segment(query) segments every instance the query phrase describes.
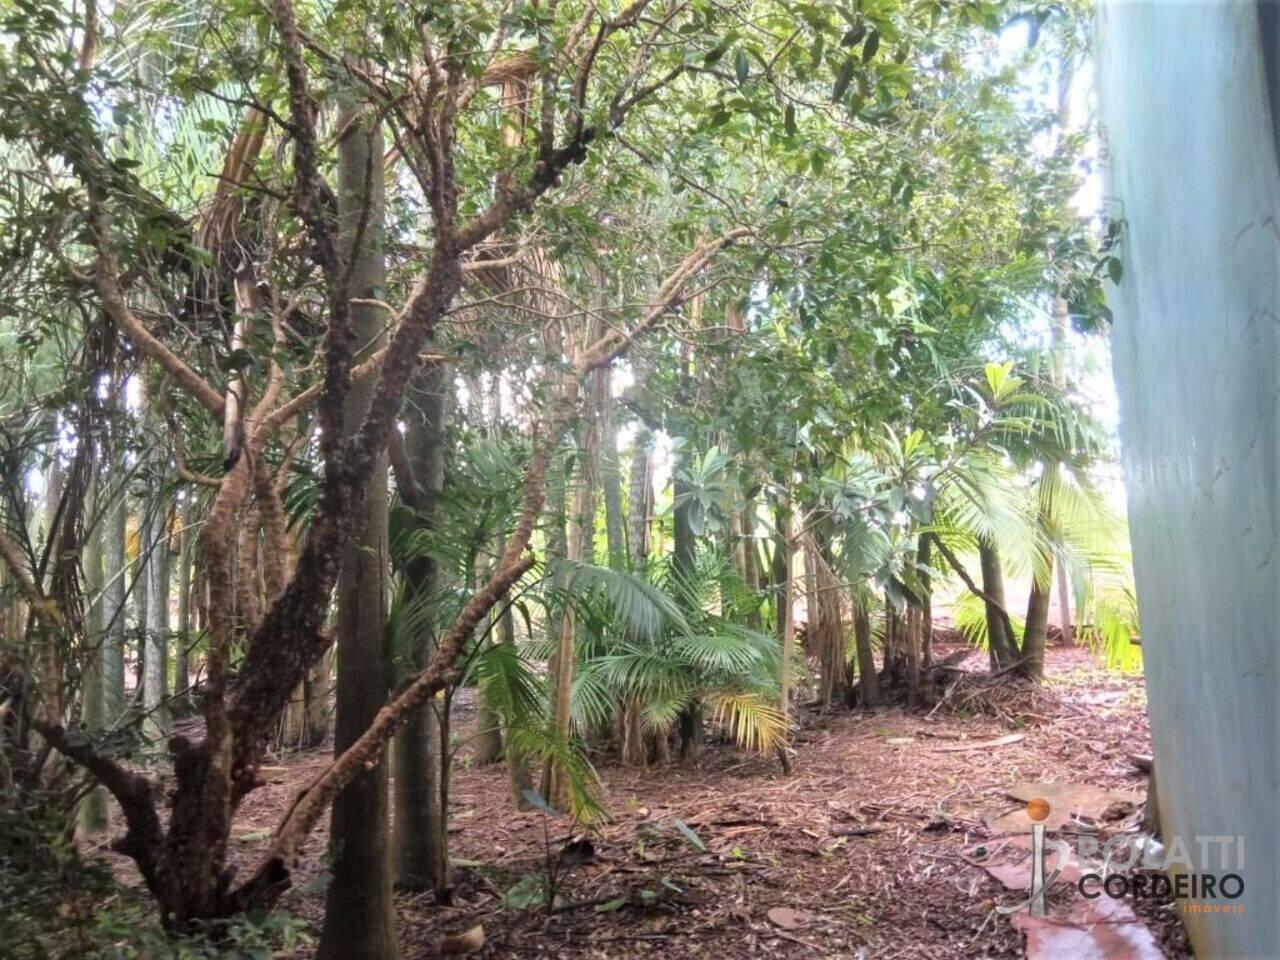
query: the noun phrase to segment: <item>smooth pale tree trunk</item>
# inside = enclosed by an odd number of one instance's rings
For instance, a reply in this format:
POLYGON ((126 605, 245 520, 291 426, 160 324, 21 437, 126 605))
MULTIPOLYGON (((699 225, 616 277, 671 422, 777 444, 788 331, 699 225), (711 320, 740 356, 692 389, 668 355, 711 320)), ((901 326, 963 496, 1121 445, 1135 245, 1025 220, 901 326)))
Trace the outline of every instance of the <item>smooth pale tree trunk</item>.
MULTIPOLYGON (((104 522, 98 521, 88 533, 82 557, 85 595, 90 599, 85 615, 85 634, 89 646, 84 655, 84 671, 82 679, 83 721, 90 735, 101 735, 107 724, 104 672, 107 639, 104 632, 103 566, 104 522)), ((107 792, 101 787, 95 787, 86 796, 79 810, 79 826, 82 831, 95 832, 107 826, 107 792)), ((99 479, 99 490, 104 489, 99 479)), ((86 512, 92 517, 93 509, 86 512)))
MULTIPOLYGON (((440 709, 444 706, 438 699, 411 712, 397 733, 394 748, 395 778, 397 884, 409 890, 432 890, 441 901, 447 897, 449 885, 446 826, 442 787, 449 757, 441 741, 440 709)), ((447 410, 446 391, 451 391, 451 380, 445 366, 433 366, 420 371, 412 380, 406 396, 405 444, 415 489, 409 495, 417 524, 430 528, 445 478, 444 424, 447 410)), ((405 569, 405 588, 409 598, 431 596, 440 588, 440 572, 433 556, 420 555, 405 569)), ((436 648, 435 624, 426 623, 423 635, 415 640, 411 670, 422 668, 436 648)))
POLYGON ((641 572, 645 568, 650 547, 650 533, 654 504, 653 479, 653 439, 648 430, 640 429, 636 434, 632 450, 629 489, 629 552, 632 571, 641 572))
POLYGON ((1275 403, 1280 374, 1280 163, 1280 8, 1270 3, 1137 3, 1106 0, 1099 12, 1097 72, 1108 145, 1109 190, 1120 225, 1123 278, 1109 298, 1114 311, 1113 356, 1120 406, 1120 434, 1163 837, 1179 839, 1191 852, 1193 873, 1239 873, 1246 881, 1238 912, 1184 912, 1197 957, 1274 957, 1280 938, 1280 820, 1275 813, 1280 787, 1280 662, 1277 653, 1280 486, 1280 410, 1275 403), (1236 837, 1229 853, 1248 845, 1242 864, 1223 865, 1213 845, 1203 854, 1200 837, 1236 837))
MULTIPOLYGON (((566 604, 560 618, 558 643, 555 654, 552 689, 553 703, 553 726, 558 737, 567 740, 571 731, 572 693, 576 651, 576 614, 572 605, 566 604)), ((571 565, 583 560, 583 551, 592 517, 592 489, 590 453, 577 458, 571 485, 572 498, 567 531, 567 559, 571 565)), ((567 809, 569 800, 567 774, 558 763, 549 762, 544 772, 544 794, 551 805, 560 810, 567 809)))
POLYGON ((1015 659, 1016 639, 1007 634, 1005 617, 1001 614, 1000 607, 1006 608, 1002 564, 996 547, 982 542, 979 547, 980 562, 983 592, 989 600, 984 601, 989 643, 989 656, 992 669, 998 669, 1008 665, 1015 659))
POLYGON ((934 696, 933 657, 933 624, 932 577, 929 571, 932 558, 932 538, 926 535, 918 537, 917 561, 920 571, 921 603, 921 625, 920 648, 923 696, 930 702, 934 696))
POLYGON ((135 657, 132 705, 133 709, 141 709, 143 692, 143 678, 147 648, 148 616, 149 611, 148 594, 149 575, 146 560, 146 543, 148 527, 148 503, 143 499, 136 503, 137 554, 132 565, 132 587, 131 592, 135 622, 135 657))
MULTIPOLYGON (((673 482, 674 505, 673 514, 673 544, 672 567, 675 582, 680 593, 678 601, 687 606, 692 602, 688 593, 696 568, 696 541, 690 521, 691 504, 687 497, 690 491, 687 481, 681 479, 681 464, 675 471, 673 482)), ((701 755, 704 727, 702 703, 694 701, 682 710, 678 721, 679 755, 682 762, 693 762, 701 755)), ((682 452, 681 459, 688 456, 688 452, 682 452)))
POLYGON ((1060 561, 1055 564, 1056 582, 1059 604, 1059 626, 1061 641, 1064 645, 1070 646, 1074 645, 1074 633, 1072 615, 1070 578, 1065 563, 1060 561))
POLYGON ((790 718, 792 675, 792 661, 794 654, 794 614, 793 610, 794 578, 794 563, 792 537, 793 522, 790 502, 780 504, 777 513, 777 543, 775 557, 775 571, 778 581, 778 632, 781 654, 779 685, 780 693, 780 709, 784 717, 790 718))
MULTIPOLYGON (((478 690, 476 732, 473 758, 476 764, 482 766, 495 763, 504 757, 502 725, 500 716, 489 704, 483 690, 478 690)), ((498 625, 499 609, 495 608, 483 624, 477 627, 477 641, 486 647, 493 642, 498 625), (482 629, 488 630, 488 637, 479 635, 482 629)), ((474 581, 477 590, 487 582, 490 572, 487 565, 479 564, 474 581)))
MULTIPOLYGON (((102 628, 104 632, 101 649, 104 713, 104 722, 109 725, 117 723, 125 710, 125 656, 127 623, 126 598, 130 572, 126 554, 127 527, 127 499, 123 488, 117 488, 103 518, 103 542, 102 553, 103 569, 102 628)), ((109 479, 116 480, 123 474, 121 458, 117 452, 119 446, 113 438, 107 457, 109 479)))
POLYGON ((156 749, 162 748, 168 729, 168 711, 166 702, 169 635, 169 504, 165 498, 153 503, 145 522, 146 535, 141 543, 145 552, 146 598, 146 631, 144 637, 145 652, 143 656, 142 705, 144 712, 143 733, 156 749))
MULTIPOLYGON (((504 758, 503 735, 501 717, 490 705, 483 689, 478 694, 477 728, 474 755, 475 762, 479 765, 488 765, 504 758)), ((488 417, 490 432, 496 438, 500 432, 502 419, 500 378, 496 373, 491 376, 488 417)), ((489 635, 480 641, 487 646, 495 641, 501 615, 501 606, 496 606, 488 616, 489 635)), ((475 579, 476 589, 480 589, 490 576, 489 564, 478 562, 475 579)), ((502 555, 505 538, 500 531, 495 538, 493 545, 493 556, 495 565, 502 555)))
MULTIPOLYGON (((593 563, 595 509, 601 465, 601 418, 605 402, 604 387, 598 371, 587 379, 580 430, 581 443, 574 464, 567 534, 567 558, 571 563, 593 563)), ((576 653, 577 616, 571 606, 567 606, 562 616, 552 678, 553 722, 557 736, 567 739, 571 731, 572 690, 576 653)), ((548 799, 557 809, 565 809, 568 800, 566 770, 551 762, 545 770, 544 787, 548 799)), ((603 323, 597 319, 585 333, 585 340, 592 342, 603 333, 603 323)))
MULTIPOLYGON (((629 508, 627 546, 630 566, 633 572, 642 574, 646 566, 650 545, 649 537, 654 501, 653 485, 652 436, 647 429, 641 428, 636 433, 632 447, 629 480, 629 508)), ((658 759, 656 750, 651 751, 650 737, 646 736, 642 723, 640 702, 629 702, 622 705, 620 721, 620 759, 625 766, 643 766, 651 759, 658 759)), ((665 735, 659 735, 660 742, 664 748, 667 742, 665 735)))
MULTIPOLYGON (((1052 383, 1061 390, 1066 387, 1066 341, 1069 322, 1069 306, 1064 298, 1056 297, 1054 301, 1050 359, 1050 370, 1052 383)), ((1064 645, 1073 645, 1070 578, 1064 561, 1059 558, 1053 560, 1059 606, 1059 626, 1061 641, 1064 645)), ((1067 90, 1063 89, 1059 93, 1060 103, 1064 101, 1067 90)))
MULTIPOLYGON (((38 679, 41 701, 41 709, 48 722, 57 724, 63 721, 63 689, 64 673, 62 649, 62 638, 52 631, 38 630, 35 635, 37 646, 38 679)), ((46 552, 51 559, 47 567, 50 572, 54 565, 52 558, 58 557, 59 506, 62 500, 67 476, 56 447, 45 479, 44 508, 41 523, 44 543, 49 547, 46 552)))
MULTIPOLYGON (((511 799, 517 807, 527 806, 526 792, 533 788, 532 772, 529 758, 508 731, 504 748, 511 799)), ((498 616, 497 631, 498 642, 515 648, 516 643, 515 618, 507 598, 504 594, 498 616)), ((495 544, 496 556, 503 556, 506 546, 506 536, 500 534, 495 544)))
MULTIPOLYGON (((761 574, 756 536, 757 522, 756 503, 754 499, 748 499, 741 515, 740 526, 742 537, 742 568, 744 581, 751 590, 759 591, 761 574)), ((755 630, 761 629, 761 615, 758 605, 746 618, 747 626, 755 630)))
MULTIPOLYGON (((352 781, 335 799, 331 813, 330 845, 332 878, 327 889, 325 919, 317 955, 322 960, 393 960, 399 956, 392 891, 388 791, 388 764, 384 759, 352 781)), ((334 752, 339 755, 367 728, 388 696, 388 668, 383 648, 387 608, 387 468, 384 452, 370 479, 368 496, 343 559, 337 589, 337 622, 338 676, 334 752)), ((345 132, 338 144, 338 198, 343 241, 350 252, 362 218, 366 221, 361 247, 351 255, 351 292, 353 298, 381 298, 385 279, 383 244, 382 131, 369 114, 342 113, 335 128, 345 132)), ((352 305, 352 327, 358 349, 381 337, 385 316, 376 306, 356 303, 352 305)), ((358 426, 369 404, 375 382, 369 379, 353 384, 347 401, 346 422, 349 432, 358 426)))
POLYGON ((192 621, 192 569, 194 544, 192 507, 189 498, 183 505, 179 546, 178 603, 178 628, 174 643, 174 669, 173 690, 175 697, 186 697, 189 685, 189 652, 193 638, 192 621))
POLYGON ((627 563, 627 548, 619 456, 617 445, 616 411, 612 390, 611 368, 607 367, 601 371, 601 449, 600 480, 604 502, 606 545, 609 567, 614 570, 625 570, 627 563))

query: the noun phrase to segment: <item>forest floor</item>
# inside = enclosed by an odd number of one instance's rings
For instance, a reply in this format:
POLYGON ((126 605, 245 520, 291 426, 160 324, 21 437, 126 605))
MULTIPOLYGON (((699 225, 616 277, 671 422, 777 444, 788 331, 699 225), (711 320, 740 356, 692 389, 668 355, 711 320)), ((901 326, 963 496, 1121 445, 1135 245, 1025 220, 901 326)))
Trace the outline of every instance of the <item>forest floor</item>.
MULTIPOLYGON (((995 909, 1026 897, 996 880, 991 870, 1028 874, 1027 785, 1091 788, 1107 808, 1048 823, 1052 834, 1135 831, 1141 820, 1147 777, 1132 759, 1150 752, 1142 679, 1097 668, 1083 649, 1052 649, 1043 687, 1005 678, 985 680, 985 655, 974 653, 961 665, 968 670, 934 710, 863 712, 803 710, 793 742, 793 771, 785 776, 777 761, 711 742, 695 766, 627 769, 602 756, 597 765, 609 818, 591 831, 592 856, 560 871, 554 910, 504 906, 505 892, 546 881, 548 848, 554 857, 580 829, 565 820, 513 809, 503 767, 475 767, 464 754, 453 779, 450 845, 456 871, 452 904, 437 907, 429 894, 399 896, 400 935, 406 960, 439 955, 443 937, 483 925, 486 943, 479 955, 494 957, 792 957, 943 958, 1053 956, 1053 945, 1028 950, 1023 927, 995 909), (697 839, 683 835, 674 822, 685 823, 697 839)), ((249 797, 236 822, 236 856, 252 861, 290 798, 328 759, 326 750, 283 757, 266 770, 268 784, 249 797)), ((1124 943, 1102 944, 1100 957, 1190 956, 1174 904, 1136 903, 1148 953, 1124 943)), ((296 885, 281 906, 318 924, 324 901, 320 871, 326 837, 321 829, 308 842, 296 885)), ((1070 916, 1087 902, 1067 883, 1050 894, 1050 915, 1070 916)), ((464 702, 459 725, 463 739, 474 716, 464 702)))

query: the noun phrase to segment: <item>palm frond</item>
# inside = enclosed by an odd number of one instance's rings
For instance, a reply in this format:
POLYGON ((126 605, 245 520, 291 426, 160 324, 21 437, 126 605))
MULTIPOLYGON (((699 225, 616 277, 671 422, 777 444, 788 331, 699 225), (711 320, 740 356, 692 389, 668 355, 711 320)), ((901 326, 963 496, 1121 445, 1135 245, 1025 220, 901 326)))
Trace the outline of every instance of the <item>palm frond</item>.
POLYGON ((713 709, 713 719, 724 724, 735 742, 747 749, 763 753, 771 753, 785 745, 788 726, 787 719, 776 704, 758 695, 729 692, 713 693, 708 699, 713 709))

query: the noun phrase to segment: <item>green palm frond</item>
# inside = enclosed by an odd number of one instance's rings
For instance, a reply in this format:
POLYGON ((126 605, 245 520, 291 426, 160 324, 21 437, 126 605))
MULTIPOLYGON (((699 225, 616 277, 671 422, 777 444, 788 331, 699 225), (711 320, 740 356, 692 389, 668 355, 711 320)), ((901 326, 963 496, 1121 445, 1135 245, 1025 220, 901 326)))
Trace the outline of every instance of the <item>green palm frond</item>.
POLYGON ((551 583, 560 583, 564 601, 571 603, 589 619, 607 620, 613 630, 636 641, 650 643, 670 632, 688 632, 689 626, 681 607, 666 593, 635 574, 566 560, 557 560, 548 566, 548 575, 551 583))
POLYGON ((466 679, 476 679, 483 702, 501 717, 507 726, 529 724, 546 715, 547 698, 545 681, 531 663, 523 657, 515 645, 504 643, 493 643, 480 650, 472 661, 466 679))
POLYGON ((544 725, 515 726, 508 728, 508 744, 519 753, 554 765, 565 774, 569 800, 569 813, 582 823, 589 824, 599 819, 604 813, 598 794, 599 778, 578 740, 561 737, 544 725))
POLYGON ((750 673, 763 663, 762 651, 754 644, 745 641, 739 632, 726 629, 720 633, 679 637, 674 641, 672 654, 706 672, 727 674, 750 673))

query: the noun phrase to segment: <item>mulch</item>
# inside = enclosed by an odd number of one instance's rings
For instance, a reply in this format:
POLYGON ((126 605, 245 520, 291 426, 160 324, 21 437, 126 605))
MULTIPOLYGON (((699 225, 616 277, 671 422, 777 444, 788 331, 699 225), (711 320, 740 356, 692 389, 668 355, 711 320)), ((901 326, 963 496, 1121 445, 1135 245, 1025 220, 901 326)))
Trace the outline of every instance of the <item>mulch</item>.
MULTIPOLYGON (((793 771, 785 776, 777 761, 711 742, 695 765, 657 769, 623 768, 602 757, 598 766, 609 819, 586 830, 566 820, 513 809, 504 768, 458 763, 453 782, 450 845, 457 873, 452 903, 438 906, 428 894, 398 897, 401 943, 406 960, 438 955, 442 938, 483 924, 487 943, 475 956, 612 958, 865 957, 878 960, 1023 956, 1023 935, 995 906, 1017 901, 974 856, 992 836, 987 822, 1024 805, 1007 794, 1018 782, 1071 782, 1145 795, 1146 776, 1130 758, 1150 752, 1142 678, 1098 670, 1084 649, 1051 649, 1046 685, 982 678, 986 655, 974 654, 961 664, 968 670, 935 708, 876 712, 804 711, 804 726, 793 736, 793 771), (513 909, 503 896, 526 876, 546 874, 547 857, 584 832, 590 836, 558 879, 556 906, 513 909)), ((235 855, 251 861, 294 791, 324 764, 328 754, 317 750, 280 759, 265 771, 269 784, 249 796, 237 819, 235 855)), ((307 843, 297 882, 281 906, 318 924, 325 899, 319 877, 326 836, 319 830, 307 843)), ((1176 913, 1166 904, 1143 904, 1139 912, 1170 957, 1190 956, 1176 913)), ((464 703, 460 738, 471 720, 464 703)), ((1079 896, 1068 888, 1054 897, 1079 896)))

